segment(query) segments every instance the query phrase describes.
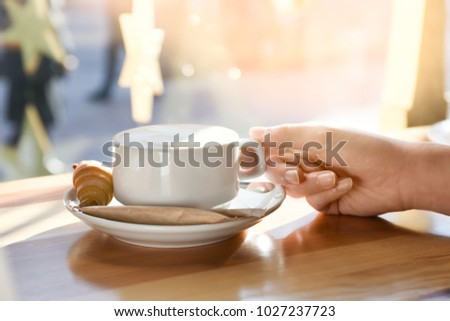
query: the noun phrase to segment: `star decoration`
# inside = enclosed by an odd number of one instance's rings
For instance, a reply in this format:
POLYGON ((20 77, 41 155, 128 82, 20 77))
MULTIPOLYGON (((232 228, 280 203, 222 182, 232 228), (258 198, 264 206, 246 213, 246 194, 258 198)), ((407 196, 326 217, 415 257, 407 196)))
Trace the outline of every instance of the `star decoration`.
POLYGON ((57 36, 52 22, 48 13, 48 5, 47 0, 27 0, 26 4, 22 5, 14 0, 5 0, 4 4, 12 23, 12 25, 2 34, 1 43, 6 46, 20 46, 22 58, 25 74, 33 74, 39 66, 41 53, 58 62, 62 63, 65 56, 65 51, 57 36))
POLYGON ((152 116, 153 96, 162 94, 164 89, 159 62, 159 58, 164 37, 164 31, 154 27, 154 9, 152 0, 133 0, 132 14, 122 14, 119 19, 123 37, 126 54, 124 65, 119 80, 119 85, 123 87, 130 87, 131 91, 131 98, 132 114, 133 120, 139 123, 146 123, 150 122, 152 116))

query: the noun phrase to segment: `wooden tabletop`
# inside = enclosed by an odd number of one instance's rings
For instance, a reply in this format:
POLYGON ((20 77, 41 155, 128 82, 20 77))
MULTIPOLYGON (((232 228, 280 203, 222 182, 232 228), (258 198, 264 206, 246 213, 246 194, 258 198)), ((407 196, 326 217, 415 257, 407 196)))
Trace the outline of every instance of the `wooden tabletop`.
POLYGON ((303 199, 286 199, 282 206, 257 225, 233 238, 213 245, 184 249, 154 249, 128 245, 87 227, 63 207, 62 196, 71 186, 71 176, 68 174, 0 183, 0 299, 27 300, 83 300, 90 299, 123 300, 331 300, 337 299, 356 300, 419 300, 450 299, 450 217, 434 213, 416 211, 384 215, 379 218, 364 218, 322 215, 313 211, 303 199))

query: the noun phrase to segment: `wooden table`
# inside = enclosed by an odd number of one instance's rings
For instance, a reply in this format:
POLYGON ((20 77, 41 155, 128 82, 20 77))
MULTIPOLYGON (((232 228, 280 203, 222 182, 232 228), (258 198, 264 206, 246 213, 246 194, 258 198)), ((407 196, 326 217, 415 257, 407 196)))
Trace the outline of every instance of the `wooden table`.
POLYGON ((80 222, 65 209, 62 202, 63 194, 71 187, 71 176, 67 174, 8 182, 0 184, 0 299, 27 300, 87 300, 91 299, 120 300, 315 300, 343 299, 350 300, 425 300, 450 298, 450 217, 434 213, 415 211, 385 215, 380 218, 363 218, 321 215, 315 212, 301 199, 287 199, 279 209, 253 228, 229 240, 209 246, 185 249, 151 249, 128 245, 92 230, 80 222))

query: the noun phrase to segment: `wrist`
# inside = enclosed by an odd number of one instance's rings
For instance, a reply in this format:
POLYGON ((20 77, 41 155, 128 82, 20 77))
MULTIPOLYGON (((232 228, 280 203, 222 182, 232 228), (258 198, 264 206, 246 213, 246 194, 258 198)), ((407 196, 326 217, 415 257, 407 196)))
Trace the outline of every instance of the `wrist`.
POLYGON ((450 214, 450 205, 448 201, 450 188, 450 147, 431 143, 405 143, 402 150, 405 154, 405 166, 403 167, 402 180, 403 197, 405 209, 418 209, 435 211, 446 214, 450 214))
POLYGON ((417 183, 421 178, 417 177, 420 175, 422 165, 418 161, 424 156, 420 155, 423 153, 418 143, 403 142, 399 142, 400 170, 398 189, 401 200, 401 210, 408 210, 417 208, 417 183))

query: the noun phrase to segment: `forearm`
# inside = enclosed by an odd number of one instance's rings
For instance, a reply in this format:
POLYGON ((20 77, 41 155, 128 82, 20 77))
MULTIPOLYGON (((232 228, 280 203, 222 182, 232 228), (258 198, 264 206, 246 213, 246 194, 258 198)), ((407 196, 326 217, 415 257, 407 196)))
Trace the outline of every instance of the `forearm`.
POLYGON ((450 215, 450 146, 428 143, 415 143, 407 146, 409 153, 408 162, 404 168, 405 183, 404 187, 408 194, 405 198, 409 201, 407 207, 418 209, 429 210, 448 215, 450 215))

